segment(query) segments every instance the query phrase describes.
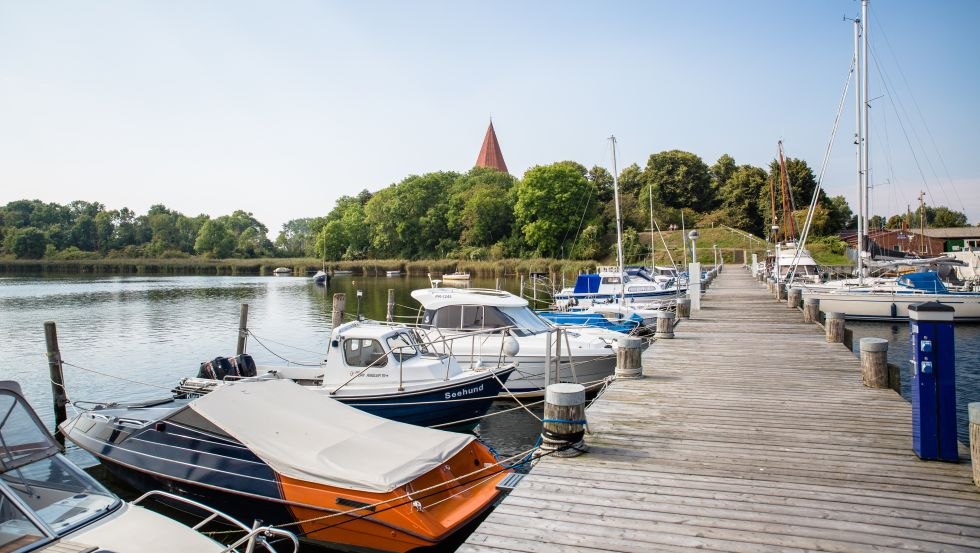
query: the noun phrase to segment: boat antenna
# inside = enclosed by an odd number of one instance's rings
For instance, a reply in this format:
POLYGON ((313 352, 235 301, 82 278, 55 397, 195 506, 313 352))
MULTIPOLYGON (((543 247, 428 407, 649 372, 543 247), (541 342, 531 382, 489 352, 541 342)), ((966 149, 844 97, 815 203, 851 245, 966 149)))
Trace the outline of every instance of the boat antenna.
POLYGON ((614 190, 614 200, 616 215, 617 249, 618 268, 620 280, 620 304, 625 305, 625 290, 624 265, 622 239, 622 229, 618 188, 618 178, 616 154, 616 139, 614 135, 609 138, 611 143, 612 157, 612 171, 614 190))

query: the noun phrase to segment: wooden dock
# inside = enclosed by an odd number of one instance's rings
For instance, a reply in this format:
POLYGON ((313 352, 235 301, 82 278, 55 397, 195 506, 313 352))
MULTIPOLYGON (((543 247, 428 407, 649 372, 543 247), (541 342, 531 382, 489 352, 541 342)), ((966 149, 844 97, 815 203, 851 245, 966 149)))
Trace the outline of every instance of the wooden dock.
POLYGON ((819 326, 802 323, 801 313, 777 301, 741 267, 727 266, 702 299, 702 310, 677 326, 674 340, 658 340, 643 356, 644 379, 617 381, 586 411, 592 433, 585 438, 590 452, 576 458, 545 457, 458 550, 480 552, 622 551, 635 552, 696 549, 718 551, 980 551, 980 488, 973 486, 967 450, 961 447, 960 464, 919 461, 911 449, 911 406, 893 391, 862 386, 859 361, 842 344, 828 344, 819 326))

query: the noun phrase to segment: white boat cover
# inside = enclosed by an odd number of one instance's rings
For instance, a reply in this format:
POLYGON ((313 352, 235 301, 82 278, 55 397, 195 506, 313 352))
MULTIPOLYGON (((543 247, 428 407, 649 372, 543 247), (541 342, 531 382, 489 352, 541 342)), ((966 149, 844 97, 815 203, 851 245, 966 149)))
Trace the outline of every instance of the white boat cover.
POLYGON ((405 484, 445 462, 473 440, 472 436, 400 423, 369 414, 301 386, 290 380, 240 381, 222 386, 190 403, 189 407, 240 441, 277 472, 289 477, 330 486, 370 492, 388 492, 405 484))

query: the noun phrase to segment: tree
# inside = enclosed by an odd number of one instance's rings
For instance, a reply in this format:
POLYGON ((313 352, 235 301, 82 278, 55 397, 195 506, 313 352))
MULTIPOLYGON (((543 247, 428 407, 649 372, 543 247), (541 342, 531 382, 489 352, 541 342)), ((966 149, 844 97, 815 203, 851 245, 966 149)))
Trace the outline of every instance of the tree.
POLYGON ((574 162, 564 161, 545 166, 536 166, 527 171, 517 187, 517 200, 515 206, 516 224, 526 243, 533 246, 538 255, 559 256, 567 241, 570 250, 581 221, 590 220, 595 210, 596 187, 587 180, 585 168, 574 162))
POLYGON ((826 201, 826 205, 828 212, 828 220, 826 230, 828 234, 832 234, 840 232, 848 227, 852 218, 852 212, 844 196, 839 195, 830 198, 826 201))
POLYGON ((195 244, 195 251, 200 254, 212 257, 221 258, 226 258, 230 256, 234 250, 236 243, 235 236, 222 221, 208 219, 200 228, 195 244))
POLYGON ((712 194, 719 199, 720 204, 722 200, 722 191, 728 181, 738 168, 734 159, 728 154, 723 154, 709 170, 710 171, 712 194))
POLYGON ((364 206, 365 221, 370 227, 371 245, 376 254, 387 257, 400 257, 414 259, 430 256, 444 257, 446 240, 450 238, 447 221, 449 188, 459 175, 451 172, 436 172, 419 176, 413 175, 394 185, 375 193, 364 206))
POLYGON ((737 228, 759 235, 765 235, 763 220, 759 204, 759 199, 762 191, 766 186, 767 175, 763 169, 749 165, 743 165, 732 170, 726 165, 722 167, 716 167, 724 161, 725 155, 716 166, 715 170, 724 171, 725 175, 724 181, 718 191, 721 199, 721 207, 728 225, 737 228))
POLYGON ((708 211, 714 208, 716 200, 712 193, 708 167, 697 155, 679 150, 670 150, 651 155, 643 172, 644 185, 652 185, 656 202, 667 207, 684 208, 697 206, 698 210, 708 211))
POLYGON ((944 206, 939 206, 931 210, 927 207, 927 213, 929 216, 928 224, 932 227, 944 228, 949 227, 963 227, 968 226, 967 217, 964 213, 952 210, 944 206))
POLYGON ((12 246, 12 251, 17 258, 26 259, 41 259, 44 255, 48 242, 47 238, 41 230, 35 227, 26 227, 15 232, 12 246))

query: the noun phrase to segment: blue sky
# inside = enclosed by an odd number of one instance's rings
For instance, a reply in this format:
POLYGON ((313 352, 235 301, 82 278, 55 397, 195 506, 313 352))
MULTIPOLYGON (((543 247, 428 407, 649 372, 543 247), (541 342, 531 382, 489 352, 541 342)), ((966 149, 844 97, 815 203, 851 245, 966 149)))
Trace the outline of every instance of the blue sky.
MULTIPOLYGON (((853 26, 841 20, 860 11, 855 0, 567 2, 408 2, 135 0, 70 2, 0 0, 0 204, 27 197, 62 203, 80 199, 143 211, 156 202, 190 215, 251 211, 276 234, 286 220, 327 214, 338 196, 383 188, 411 174, 472 168, 491 113, 508 167, 518 178, 531 166, 569 159, 585 164, 611 166, 607 136, 618 136, 620 168, 634 162, 643 166, 649 154, 676 148, 699 154, 709 165, 727 152, 740 164, 767 165, 782 138, 787 156, 803 158, 817 171, 824 156, 853 49, 853 26)), ((871 36, 877 67, 872 67, 872 157, 875 212, 901 212, 925 189, 927 202, 966 212, 972 224, 980 221, 980 111, 976 104, 980 79, 980 1, 942 2, 872 1, 871 36)), ((829 193, 854 197, 853 100, 848 98, 824 182, 829 193)))

